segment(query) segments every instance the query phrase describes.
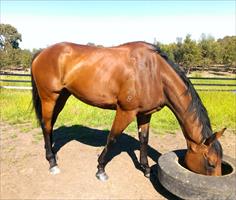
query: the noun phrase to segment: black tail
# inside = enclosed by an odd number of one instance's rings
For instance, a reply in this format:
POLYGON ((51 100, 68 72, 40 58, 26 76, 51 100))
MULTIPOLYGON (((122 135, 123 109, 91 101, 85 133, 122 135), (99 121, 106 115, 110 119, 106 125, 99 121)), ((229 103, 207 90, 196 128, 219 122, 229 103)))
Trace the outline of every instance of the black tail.
POLYGON ((31 67, 31 76, 32 92, 32 98, 33 106, 35 110, 36 116, 38 120, 39 124, 41 124, 42 120, 42 110, 41 101, 36 85, 33 75, 32 70, 32 64, 34 60, 38 55, 41 52, 39 52, 35 54, 32 60, 31 67))

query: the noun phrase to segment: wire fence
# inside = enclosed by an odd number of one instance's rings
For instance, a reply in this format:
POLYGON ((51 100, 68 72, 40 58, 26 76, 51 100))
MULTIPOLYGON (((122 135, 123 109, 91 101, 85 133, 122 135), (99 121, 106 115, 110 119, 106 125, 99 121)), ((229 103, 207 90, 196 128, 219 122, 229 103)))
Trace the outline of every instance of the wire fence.
MULTIPOLYGON (((236 92, 236 77, 232 78, 224 77, 189 77, 189 78, 193 84, 196 90, 201 91, 219 91, 224 92, 229 91, 236 92)), ((0 88, 8 89, 23 90, 30 90, 32 89, 31 85, 30 74, 7 73, 6 73, 0 73, 0 88)))

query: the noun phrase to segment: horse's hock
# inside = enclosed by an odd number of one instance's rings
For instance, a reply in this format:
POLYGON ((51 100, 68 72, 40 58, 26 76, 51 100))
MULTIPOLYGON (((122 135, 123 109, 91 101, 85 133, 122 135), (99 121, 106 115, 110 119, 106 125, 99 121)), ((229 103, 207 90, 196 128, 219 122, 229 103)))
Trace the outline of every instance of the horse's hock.
POLYGON ((164 154, 159 158, 158 163, 159 168, 158 171, 158 177, 162 185, 168 190, 174 194, 182 198, 187 199, 201 199, 222 200, 226 199, 231 200, 235 199, 236 195, 236 163, 235 159, 229 157, 224 155, 222 165, 222 176, 216 177, 212 176, 208 176, 196 174, 188 170, 181 165, 185 154, 187 150, 179 150, 177 151, 171 152, 164 154))

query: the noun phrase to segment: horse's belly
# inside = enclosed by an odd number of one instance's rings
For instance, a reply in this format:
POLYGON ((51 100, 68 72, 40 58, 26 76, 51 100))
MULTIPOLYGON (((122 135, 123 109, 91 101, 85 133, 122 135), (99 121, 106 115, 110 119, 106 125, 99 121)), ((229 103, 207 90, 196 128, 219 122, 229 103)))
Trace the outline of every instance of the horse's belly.
POLYGON ((82 65, 72 70, 73 72, 66 76, 64 83, 66 84, 66 88, 75 96, 79 99, 88 104, 102 108, 112 109, 116 109, 118 102, 121 107, 126 110, 136 109, 138 106, 138 101, 136 89, 135 79, 135 75, 131 74, 132 70, 125 72, 124 68, 117 66, 109 65, 109 68, 105 65, 99 65, 88 66, 82 65))
POLYGON ((103 84, 98 81, 96 82, 91 83, 90 81, 86 80, 76 80, 71 83, 67 86, 66 87, 75 97, 88 104, 94 106, 106 109, 116 109, 117 103, 117 97, 115 94, 107 84, 103 84))
POLYGON ((115 98, 110 98, 112 97, 107 96, 104 94, 96 94, 96 93, 92 95, 88 94, 85 95, 84 93, 77 93, 72 95, 76 96, 75 97, 87 104, 101 108, 106 109, 116 109, 117 105, 117 102, 115 98))

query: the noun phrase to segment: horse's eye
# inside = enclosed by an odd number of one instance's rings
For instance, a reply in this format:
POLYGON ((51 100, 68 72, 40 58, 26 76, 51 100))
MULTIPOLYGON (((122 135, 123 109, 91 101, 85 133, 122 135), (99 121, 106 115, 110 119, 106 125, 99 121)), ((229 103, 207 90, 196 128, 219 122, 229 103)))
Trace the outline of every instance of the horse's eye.
POLYGON ((212 163, 208 161, 208 167, 211 168, 215 168, 216 167, 215 164, 212 163))
POLYGON ((206 163, 206 167, 210 169, 212 169, 216 168, 216 165, 211 161, 210 161, 208 157, 204 154, 205 161, 206 163))

